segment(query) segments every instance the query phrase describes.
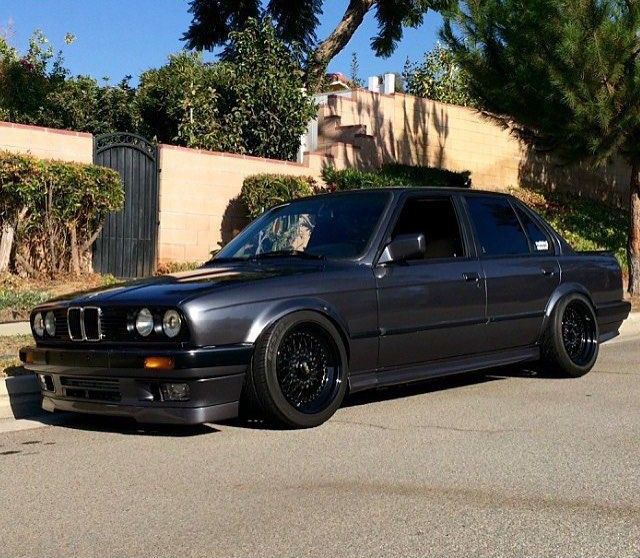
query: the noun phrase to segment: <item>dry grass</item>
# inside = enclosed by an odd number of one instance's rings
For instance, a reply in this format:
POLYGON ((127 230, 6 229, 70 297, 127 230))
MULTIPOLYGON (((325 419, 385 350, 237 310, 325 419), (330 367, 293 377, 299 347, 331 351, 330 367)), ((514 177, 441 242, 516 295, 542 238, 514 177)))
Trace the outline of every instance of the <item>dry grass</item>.
POLYGON ((89 274, 77 276, 62 274, 53 279, 49 278, 24 278, 11 274, 0 274, 0 323, 5 322, 20 321, 28 319, 31 308, 42 301, 68 295, 73 293, 86 291, 118 283, 112 276, 104 276, 97 274, 89 274))
POLYGON ((33 338, 29 335, 21 335, 17 336, 12 336, 0 337, 0 377, 13 376, 21 375, 30 373, 22 367, 18 356, 18 352, 20 348, 33 343, 33 338))

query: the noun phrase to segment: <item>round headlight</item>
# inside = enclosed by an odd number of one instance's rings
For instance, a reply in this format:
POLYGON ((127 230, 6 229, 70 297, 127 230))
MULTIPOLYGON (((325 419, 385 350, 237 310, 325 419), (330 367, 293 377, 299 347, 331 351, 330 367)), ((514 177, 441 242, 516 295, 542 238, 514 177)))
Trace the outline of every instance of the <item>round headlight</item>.
POLYGON ((46 314, 44 322, 46 331, 48 335, 52 337, 55 336, 56 328, 56 322, 54 312, 50 311, 46 314))
POLYGON ((163 321, 163 330, 165 334, 170 338, 174 338, 179 334, 181 327, 182 321, 179 313, 175 310, 169 310, 164 314, 163 321))
POLYGON ((34 331, 36 335, 40 337, 44 336, 45 327, 44 324, 44 320, 42 314, 43 313, 38 312, 35 316, 33 326, 34 331))
POLYGON ((154 328, 154 323, 153 316, 150 310, 146 308, 144 308, 137 314, 135 326, 137 331, 141 336, 146 337, 151 334, 154 328))

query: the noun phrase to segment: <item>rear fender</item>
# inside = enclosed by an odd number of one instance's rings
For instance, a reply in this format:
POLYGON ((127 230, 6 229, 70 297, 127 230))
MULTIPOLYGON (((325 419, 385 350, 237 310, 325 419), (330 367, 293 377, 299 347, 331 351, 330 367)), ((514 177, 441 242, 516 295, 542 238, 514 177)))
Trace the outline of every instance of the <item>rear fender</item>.
POLYGON ((583 285, 573 282, 568 283, 563 283, 556 288, 549 299, 546 306, 539 336, 540 340, 545 332, 552 314, 556 306, 561 299, 569 294, 576 293, 584 295, 589 301, 595 313, 595 306, 591 294, 583 285))

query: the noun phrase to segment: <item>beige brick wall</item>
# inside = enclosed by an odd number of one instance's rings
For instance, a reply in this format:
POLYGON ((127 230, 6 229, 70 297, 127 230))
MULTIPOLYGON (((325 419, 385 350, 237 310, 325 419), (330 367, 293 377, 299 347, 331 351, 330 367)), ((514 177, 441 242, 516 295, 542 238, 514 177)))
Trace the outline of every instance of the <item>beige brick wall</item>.
POLYGON ((93 156, 93 135, 86 133, 52 129, 4 122, 0 122, 0 150, 8 150, 13 152, 28 153, 37 157, 84 163, 91 163, 93 156))
POLYGON ((160 145, 160 225, 158 254, 159 262, 201 262, 209 259, 211 251, 219 248, 222 240, 228 241, 234 228, 240 228, 244 223, 242 212, 238 208, 237 202, 244 179, 249 175, 261 173, 275 173, 295 175, 307 175, 319 178, 319 163, 314 160, 304 165, 295 163, 191 149, 167 145, 160 145))

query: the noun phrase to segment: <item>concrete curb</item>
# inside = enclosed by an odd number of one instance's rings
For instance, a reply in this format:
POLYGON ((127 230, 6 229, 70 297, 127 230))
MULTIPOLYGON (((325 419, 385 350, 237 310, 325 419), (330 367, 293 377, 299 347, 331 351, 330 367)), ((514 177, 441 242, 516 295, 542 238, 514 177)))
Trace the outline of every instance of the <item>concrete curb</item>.
POLYGON ((30 324, 27 320, 23 322, 19 322, 5 323, 0 324, 0 336, 29 335, 31 334, 30 324))
POLYGON ((4 378, 0 380, 0 419, 14 418, 15 419, 31 417, 42 414, 40 389, 35 375, 29 373, 29 375, 10 377, 4 378))
POLYGON ((620 329, 620 334, 617 339, 620 339, 624 337, 640 334, 640 312, 632 312, 622 325, 620 329))

